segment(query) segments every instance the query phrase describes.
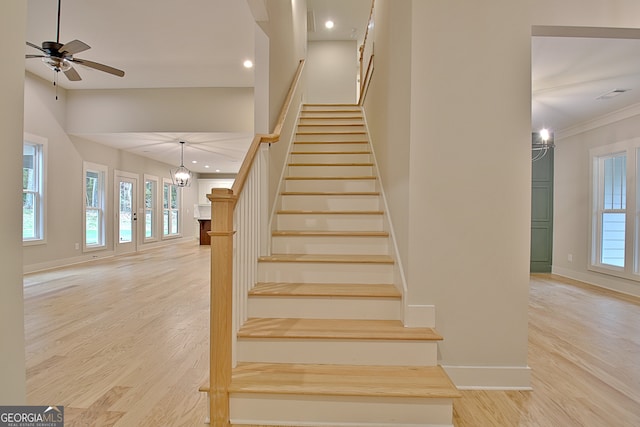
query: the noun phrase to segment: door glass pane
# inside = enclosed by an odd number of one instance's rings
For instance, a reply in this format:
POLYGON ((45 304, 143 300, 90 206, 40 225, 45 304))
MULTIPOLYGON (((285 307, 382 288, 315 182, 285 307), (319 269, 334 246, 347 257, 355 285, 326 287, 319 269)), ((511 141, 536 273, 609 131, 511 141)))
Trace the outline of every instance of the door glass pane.
POLYGON ((601 263, 620 267, 624 267, 625 249, 625 213, 604 213, 602 217, 602 231, 601 254, 601 263))
POLYGON ((120 181, 119 204, 120 207, 119 212, 119 239, 120 243, 128 243, 132 242, 133 218, 133 209, 132 205, 133 189, 132 183, 120 181))

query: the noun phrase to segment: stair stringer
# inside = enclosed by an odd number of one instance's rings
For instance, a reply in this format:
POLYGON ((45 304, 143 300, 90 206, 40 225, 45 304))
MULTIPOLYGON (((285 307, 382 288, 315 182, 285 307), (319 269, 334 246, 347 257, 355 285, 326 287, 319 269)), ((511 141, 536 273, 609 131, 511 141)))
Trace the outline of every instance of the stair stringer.
POLYGON ((403 322, 406 327, 428 327, 435 328, 435 324, 436 314, 434 305, 409 306, 406 297, 408 293, 408 286, 404 269, 397 244, 396 236, 382 179, 380 174, 374 146, 372 142, 365 110, 360 106, 367 134, 367 138, 377 180, 377 186, 384 209, 383 221, 384 221, 385 230, 389 232, 389 237, 391 245, 391 255, 395 261, 394 268, 395 283, 399 285, 402 295, 402 316, 403 322))

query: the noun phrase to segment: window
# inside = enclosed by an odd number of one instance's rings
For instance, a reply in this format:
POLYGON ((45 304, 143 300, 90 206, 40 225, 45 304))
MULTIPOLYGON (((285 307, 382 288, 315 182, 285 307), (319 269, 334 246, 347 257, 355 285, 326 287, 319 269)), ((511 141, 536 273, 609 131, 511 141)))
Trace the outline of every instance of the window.
POLYGON ((590 255, 588 269, 595 271, 637 281, 640 281, 640 138, 630 140, 590 149, 591 165, 591 207, 590 240, 589 245, 590 255))
POLYGON ((144 180, 144 197, 145 213, 144 218, 145 234, 144 241, 152 241, 157 239, 157 202, 158 198, 157 194, 158 188, 158 178, 149 175, 145 175, 144 180))
POLYGON ((627 177, 626 170, 626 153, 619 153, 614 155, 598 157, 596 165, 597 169, 597 193, 595 198, 597 202, 595 224, 597 224, 596 232, 597 250, 597 265, 625 268, 626 212, 626 181, 627 177))
POLYGON ((106 214, 105 210, 106 204, 106 179, 108 171, 106 166, 85 162, 84 165, 84 219, 83 223, 84 245, 85 250, 103 249, 106 245, 105 231, 106 227, 106 214))
POLYGON ((23 242, 25 245, 41 243, 45 243, 45 195, 44 190, 45 178, 46 139, 34 136, 25 134, 25 139, 23 143, 23 223, 22 228, 23 242))
POLYGON ((180 231, 179 227, 180 219, 180 207, 181 203, 180 198, 180 192, 177 186, 173 185, 170 181, 165 180, 163 190, 163 237, 175 236, 179 236, 180 231))

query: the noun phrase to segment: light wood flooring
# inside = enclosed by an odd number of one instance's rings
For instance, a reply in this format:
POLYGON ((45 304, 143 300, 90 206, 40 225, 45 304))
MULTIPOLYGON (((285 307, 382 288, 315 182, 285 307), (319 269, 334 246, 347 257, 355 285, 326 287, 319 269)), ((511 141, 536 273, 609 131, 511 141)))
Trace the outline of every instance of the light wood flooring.
MULTIPOLYGON (((195 427, 204 426, 207 404, 204 395, 196 390, 207 381, 208 363, 209 247, 189 243, 25 276, 25 320, 28 404, 65 405, 66 427, 88 426, 105 427, 174 426, 195 427)), ((459 427, 515 426, 540 427, 640 427, 640 300, 548 275, 536 275, 531 278, 529 317, 529 357, 534 391, 464 391, 454 405, 454 426, 459 427)))

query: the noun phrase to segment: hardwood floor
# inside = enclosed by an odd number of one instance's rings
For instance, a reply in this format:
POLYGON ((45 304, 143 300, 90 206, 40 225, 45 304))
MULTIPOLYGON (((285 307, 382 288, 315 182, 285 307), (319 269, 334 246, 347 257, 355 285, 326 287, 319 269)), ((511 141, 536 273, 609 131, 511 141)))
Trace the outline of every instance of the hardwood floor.
MULTIPOLYGON (((28 404, 65 405, 66 426, 127 427, 150 426, 203 426, 207 408, 205 396, 196 390, 207 381, 208 363, 209 247, 190 243, 25 276, 25 320, 28 404)), ((533 391, 467 391, 454 403, 454 426, 459 427, 513 426, 542 427, 628 427, 640 425, 640 300, 548 275, 534 275, 531 280, 529 319, 529 364, 532 369, 533 391)))
POLYGON ((529 364, 532 369, 532 392, 520 391, 463 391, 463 398, 454 402, 454 422, 456 427, 499 426, 557 427, 629 427, 640 426, 640 299, 604 290, 567 279, 549 275, 531 275, 529 311, 529 364))
POLYGON ((206 396, 196 390, 208 380, 209 267, 210 248, 190 243, 173 248, 160 248, 133 255, 114 258, 25 276, 25 321, 28 403, 42 405, 65 405, 65 426, 125 427, 150 426, 203 426, 207 408, 206 396))

